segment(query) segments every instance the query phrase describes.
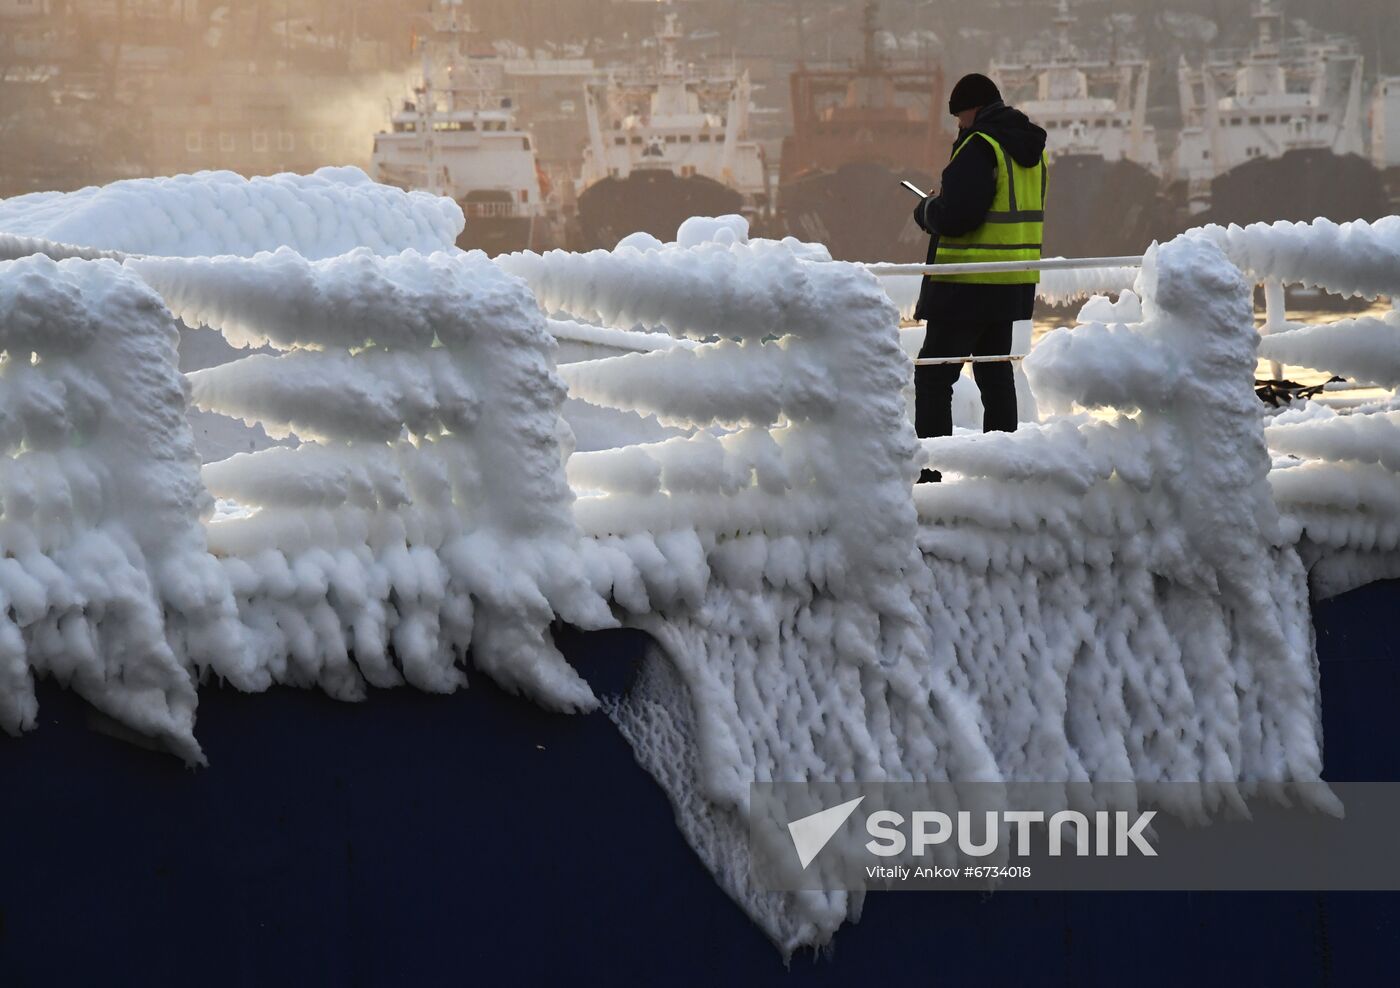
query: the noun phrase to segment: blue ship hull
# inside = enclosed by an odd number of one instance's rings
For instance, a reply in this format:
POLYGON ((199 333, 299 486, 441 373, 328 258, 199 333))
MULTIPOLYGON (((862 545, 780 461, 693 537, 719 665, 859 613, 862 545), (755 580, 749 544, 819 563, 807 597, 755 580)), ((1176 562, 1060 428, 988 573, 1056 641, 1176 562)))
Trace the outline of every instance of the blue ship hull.
MULTIPOLYGON (((869 896, 861 923, 840 930, 828 955, 800 954, 786 970, 777 951, 725 895, 683 841, 666 799, 604 716, 555 716, 499 691, 478 674, 469 690, 444 698, 407 689, 377 693, 364 705, 342 705, 313 692, 281 689, 255 697, 210 687, 201 691, 198 731, 211 767, 191 772, 173 758, 103 736, 83 701, 51 686, 41 689, 41 727, 21 740, 0 738, 0 985, 109 984, 452 984, 560 980, 660 984, 880 984, 882 979, 1019 984, 1364 983, 1392 968, 1400 943, 1400 894, 886 893, 869 896)), ((1400 604, 1400 581, 1370 586, 1316 606, 1328 779, 1400 779, 1400 670, 1391 623, 1375 620, 1400 604)), ((623 690, 647 643, 637 633, 566 634, 560 646, 602 692, 623 690)))

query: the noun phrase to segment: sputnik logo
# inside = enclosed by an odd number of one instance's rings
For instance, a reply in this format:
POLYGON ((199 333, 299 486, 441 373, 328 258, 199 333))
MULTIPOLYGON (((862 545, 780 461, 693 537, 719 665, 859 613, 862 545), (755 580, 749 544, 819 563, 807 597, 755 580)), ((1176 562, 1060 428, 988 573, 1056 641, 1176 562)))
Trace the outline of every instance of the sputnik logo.
POLYGON ((804 871, 850 816, 865 797, 861 796, 852 800, 793 821, 787 825, 802 867, 804 871))

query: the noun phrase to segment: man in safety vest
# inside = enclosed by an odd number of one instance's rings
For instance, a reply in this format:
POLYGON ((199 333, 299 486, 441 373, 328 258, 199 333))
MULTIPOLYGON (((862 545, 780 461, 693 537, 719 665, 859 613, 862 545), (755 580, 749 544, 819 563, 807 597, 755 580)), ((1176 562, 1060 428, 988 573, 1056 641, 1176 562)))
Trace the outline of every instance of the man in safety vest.
MULTIPOLYGON (((990 261, 1039 260, 1043 235, 1043 212, 1047 188, 1046 133, 1021 112, 1005 105, 995 84, 982 74, 969 74, 957 82, 950 95, 949 112, 958 118, 959 130, 950 160, 942 174, 941 193, 924 198, 915 209, 915 222, 930 235, 929 265, 990 261)), ((914 317, 928 321, 920 358, 1009 354, 1014 321, 1031 318, 1038 272, 1028 272, 926 275, 914 317)), ((963 363, 916 367, 916 431, 920 438, 952 434, 951 395, 963 363)), ((974 376, 982 397, 984 431, 1015 431, 1018 420, 1013 370, 1010 362, 974 362, 974 376)), ((921 482, 941 480, 937 471, 923 470, 921 482)))

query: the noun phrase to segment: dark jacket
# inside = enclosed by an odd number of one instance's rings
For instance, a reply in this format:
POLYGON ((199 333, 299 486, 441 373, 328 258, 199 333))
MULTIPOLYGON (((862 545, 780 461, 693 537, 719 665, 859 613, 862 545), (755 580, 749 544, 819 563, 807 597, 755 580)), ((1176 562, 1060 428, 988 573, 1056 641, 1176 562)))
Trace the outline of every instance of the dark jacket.
MULTIPOLYGON (((934 264, 940 235, 955 237, 967 234, 983 224, 995 193, 996 156, 987 141, 974 140, 943 170, 940 195, 927 197, 916 209, 915 220, 931 237, 927 261, 934 264)), ((1034 285, 995 285, 937 282, 924 278, 915 317, 935 324, 951 321, 1008 322, 1031 318, 1035 292, 1034 285)), ((1045 147, 1046 131, 1030 122, 1024 113, 999 102, 980 109, 971 127, 960 131, 953 146, 955 152, 976 133, 983 132, 994 138, 1017 163, 1028 168, 1039 162, 1045 147)))

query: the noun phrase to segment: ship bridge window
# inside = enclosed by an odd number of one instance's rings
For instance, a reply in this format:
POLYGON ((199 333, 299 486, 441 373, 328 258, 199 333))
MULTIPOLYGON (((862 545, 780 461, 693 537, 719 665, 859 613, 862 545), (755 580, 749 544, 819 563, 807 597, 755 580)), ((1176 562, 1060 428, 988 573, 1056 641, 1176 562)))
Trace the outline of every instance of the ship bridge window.
POLYGON ((680 135, 680 143, 685 144, 691 143, 691 135, 680 135))
POLYGON ((1124 122, 1122 120, 1115 118, 1112 122, 1112 127, 1116 129, 1120 129, 1124 126, 1124 122))
POLYGON ((269 147, 268 131, 260 130, 253 131, 251 140, 252 148, 255 152, 266 152, 269 147))
POLYGON ((1094 122, 1094 126, 1098 129, 1102 129, 1107 126, 1107 122, 1103 119, 1099 119, 1094 122))
POLYGON ((642 139, 641 135, 635 134, 630 137, 630 143, 633 145, 642 145, 642 139))
POLYGON ((622 136, 615 137, 615 146, 625 146, 627 142, 626 138, 622 136))
POLYGON ((528 190, 521 189, 519 195, 521 204, 529 203, 529 194, 528 190))
POLYGON ((1278 122, 1278 118, 1274 115, 1269 115, 1265 117, 1265 124, 1274 124, 1278 122))
POLYGON ((528 151, 532 150, 531 141, 527 135, 522 138, 522 146, 523 150, 528 151))
POLYGON ((1317 123, 1327 123, 1329 119, 1329 115, 1324 113, 1317 116, 1317 123))
POLYGON ((1257 116, 1251 116, 1249 119, 1249 123, 1252 125, 1257 125, 1261 123, 1261 117, 1257 116))
POLYGON ((1207 161, 1210 157, 1210 151, 1211 150, 1207 149, 1202 151, 1202 159, 1207 161))
POLYGON ((711 140, 711 135, 704 133, 698 135, 698 141, 701 143, 709 143, 711 140))
POLYGON ((395 133, 416 132, 416 123, 412 122, 394 122, 393 129, 395 133))
POLYGON ((666 135, 665 140, 666 144, 674 144, 677 140, 677 136, 673 134, 669 135, 666 135))

